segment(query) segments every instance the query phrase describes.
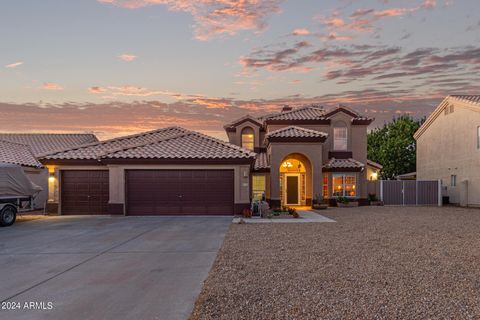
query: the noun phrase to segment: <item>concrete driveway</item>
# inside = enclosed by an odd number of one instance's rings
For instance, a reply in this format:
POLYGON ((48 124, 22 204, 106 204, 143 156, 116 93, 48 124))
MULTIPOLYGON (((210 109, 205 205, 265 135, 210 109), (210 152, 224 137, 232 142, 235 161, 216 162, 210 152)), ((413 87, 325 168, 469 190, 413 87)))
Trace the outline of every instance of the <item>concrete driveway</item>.
POLYGON ((47 219, 18 223, 11 227, 0 229, 0 296, 2 303, 0 313, 1 319, 185 319, 189 316, 195 300, 212 265, 232 218, 228 217, 109 217, 103 216, 77 217, 54 217, 47 219), (17 310, 4 310, 13 308, 17 310))

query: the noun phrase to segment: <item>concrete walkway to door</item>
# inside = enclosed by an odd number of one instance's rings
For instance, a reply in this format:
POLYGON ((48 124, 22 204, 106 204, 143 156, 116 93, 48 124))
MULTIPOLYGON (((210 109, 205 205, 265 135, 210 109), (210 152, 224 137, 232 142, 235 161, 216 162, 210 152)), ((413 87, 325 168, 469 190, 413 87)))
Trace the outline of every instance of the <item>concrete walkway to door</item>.
POLYGON ((240 223, 240 221, 251 224, 262 223, 316 223, 333 222, 337 222, 334 220, 319 214, 313 211, 307 210, 296 210, 299 214, 300 218, 290 218, 286 219, 280 218, 271 218, 273 219, 266 218, 254 217, 247 219, 239 217, 234 218, 232 222, 235 223, 240 223))
POLYGON ((21 302, 21 308, 16 310, 0 310, 0 319, 187 319, 191 312, 194 302, 211 267, 231 221, 231 217, 199 217, 187 216, 177 217, 169 216, 155 217, 65 216, 18 223, 10 227, 0 229, 0 268, 1 272, 0 301, 21 302), (23 307, 25 302, 53 303, 53 310, 28 310, 23 307))

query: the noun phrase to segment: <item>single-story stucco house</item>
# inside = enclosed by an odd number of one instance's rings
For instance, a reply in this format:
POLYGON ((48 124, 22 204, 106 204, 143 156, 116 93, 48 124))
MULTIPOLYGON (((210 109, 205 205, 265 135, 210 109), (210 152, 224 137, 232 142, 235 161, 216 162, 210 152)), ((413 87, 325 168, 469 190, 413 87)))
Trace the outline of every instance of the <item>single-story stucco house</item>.
POLYGON ((271 206, 288 205, 311 205, 314 198, 324 198, 333 203, 339 196, 364 201, 367 196, 367 126, 373 121, 343 106, 327 111, 320 107, 308 106, 294 109, 286 107, 280 112, 261 117, 247 116, 225 125, 229 143, 194 131, 178 127, 170 127, 43 154, 39 160, 47 166, 54 181, 49 193, 49 211, 62 214, 181 215, 210 214, 237 214, 249 206, 252 200, 265 197, 271 206))
POLYGON ((466 206, 480 206, 480 95, 450 95, 445 98, 430 115, 414 135, 417 143, 417 169, 416 174, 418 180, 442 180, 443 196, 449 197, 450 203, 466 206))
POLYGON ((54 134, 32 133, 0 133, 0 162, 15 164, 21 165, 28 178, 34 183, 44 189, 33 199, 33 207, 36 209, 43 209, 48 199, 48 171, 37 159, 39 155, 61 149, 70 148, 87 143, 98 141, 95 135, 79 133, 73 134, 54 134))

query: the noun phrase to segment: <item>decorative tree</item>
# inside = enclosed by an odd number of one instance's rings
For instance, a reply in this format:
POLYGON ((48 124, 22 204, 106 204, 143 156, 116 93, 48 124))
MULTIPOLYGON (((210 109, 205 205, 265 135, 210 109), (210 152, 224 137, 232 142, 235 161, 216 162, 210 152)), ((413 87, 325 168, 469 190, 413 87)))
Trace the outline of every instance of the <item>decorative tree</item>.
POLYGON ((426 119, 416 120, 408 116, 401 116, 386 124, 383 127, 372 130, 368 135, 368 158, 373 161, 380 163, 383 167, 381 174, 381 179, 392 179, 398 175, 416 171, 416 142, 413 135, 426 119))

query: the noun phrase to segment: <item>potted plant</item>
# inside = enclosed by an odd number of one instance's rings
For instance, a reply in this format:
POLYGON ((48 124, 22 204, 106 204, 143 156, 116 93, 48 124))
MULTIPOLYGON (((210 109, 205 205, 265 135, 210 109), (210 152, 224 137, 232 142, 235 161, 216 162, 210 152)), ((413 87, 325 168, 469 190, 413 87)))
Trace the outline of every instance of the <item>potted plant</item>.
POLYGON ((335 200, 337 200, 337 206, 340 207, 357 207, 358 205, 358 201, 351 201, 349 198, 345 197, 339 197, 335 200))
POLYGON ((328 208, 328 205, 323 203, 323 200, 321 195, 320 194, 316 194, 315 197, 316 198, 312 200, 312 208, 318 210, 324 210, 328 208))
POLYGON ((378 200, 376 194, 368 194, 368 200, 371 206, 383 206, 383 202, 378 200))
POLYGON ((294 208, 288 208, 288 210, 289 214, 293 216, 293 218, 298 218, 300 217, 296 209, 294 208))
POLYGON ((242 210, 242 214, 244 218, 251 218, 252 216, 252 210, 249 208, 245 208, 242 210))

